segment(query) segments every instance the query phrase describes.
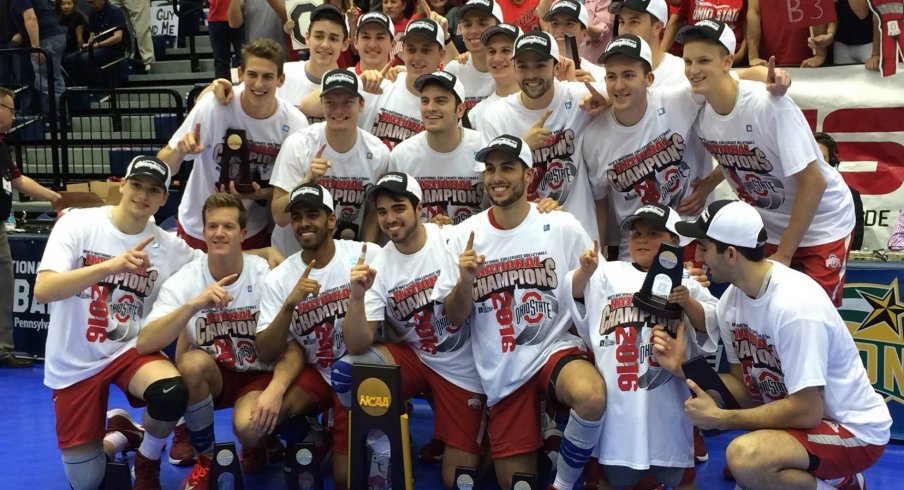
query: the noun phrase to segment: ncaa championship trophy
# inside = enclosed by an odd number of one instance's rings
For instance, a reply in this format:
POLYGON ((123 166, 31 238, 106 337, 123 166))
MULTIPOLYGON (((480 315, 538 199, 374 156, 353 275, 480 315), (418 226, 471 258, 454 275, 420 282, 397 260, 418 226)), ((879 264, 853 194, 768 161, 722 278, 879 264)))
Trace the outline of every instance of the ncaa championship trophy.
POLYGON ((456 467, 453 484, 453 490, 478 490, 478 476, 477 469, 472 467, 460 467, 456 467))
POLYGON ((220 158, 220 171, 219 184, 226 186, 228 191, 230 181, 234 182, 237 191, 241 193, 249 193, 253 191, 250 163, 250 150, 245 130, 228 129, 225 135, 220 158))
MULTIPOLYGON (((648 271, 640 291, 636 292, 633 297, 633 305, 650 314, 664 319, 675 320, 681 318, 683 311, 680 305, 668 302, 667 298, 673 289, 681 284, 683 272, 683 252, 681 248, 668 243, 662 243, 648 271)), ((675 332, 670 326, 667 330, 674 338, 675 332)))
POLYGON ((242 475, 235 444, 232 442, 224 442, 222 443, 216 443, 214 447, 214 456, 211 464, 209 490, 244 490, 242 475))
POLYGON ((349 432, 348 481, 349 489, 382 488, 397 490, 413 490, 413 477, 410 453, 408 415, 402 408, 400 367, 393 365, 354 364, 352 372, 352 400, 349 418, 349 432), (371 433, 382 431, 383 436, 375 438, 371 433), (376 469, 378 474, 373 474, 372 469, 376 469), (385 457, 388 448, 389 458, 385 457))

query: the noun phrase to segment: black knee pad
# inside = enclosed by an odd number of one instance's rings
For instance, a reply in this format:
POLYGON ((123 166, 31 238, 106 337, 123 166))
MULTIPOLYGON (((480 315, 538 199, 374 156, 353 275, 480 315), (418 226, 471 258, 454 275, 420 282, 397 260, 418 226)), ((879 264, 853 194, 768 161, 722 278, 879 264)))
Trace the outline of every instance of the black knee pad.
POLYGON ((164 422, 176 422, 184 413, 186 409, 188 401, 188 389, 181 377, 174 377, 156 381, 149 386, 144 393, 144 399, 147 403, 147 409, 148 415, 157 420, 164 422))

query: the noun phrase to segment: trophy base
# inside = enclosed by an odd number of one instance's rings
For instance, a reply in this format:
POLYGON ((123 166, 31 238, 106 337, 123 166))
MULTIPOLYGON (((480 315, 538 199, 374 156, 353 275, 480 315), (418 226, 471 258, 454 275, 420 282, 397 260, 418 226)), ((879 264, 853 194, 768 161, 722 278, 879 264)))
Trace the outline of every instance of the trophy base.
POLYGON ((683 309, 678 304, 668 303, 665 299, 642 292, 636 292, 633 296, 633 304, 640 309, 653 315, 668 319, 680 319, 683 313, 683 309))

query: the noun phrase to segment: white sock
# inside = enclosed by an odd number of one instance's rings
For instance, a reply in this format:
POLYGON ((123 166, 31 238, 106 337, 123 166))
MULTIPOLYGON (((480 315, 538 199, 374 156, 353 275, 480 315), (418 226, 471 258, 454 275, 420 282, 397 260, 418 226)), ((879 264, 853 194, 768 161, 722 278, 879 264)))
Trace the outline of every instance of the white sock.
POLYGON ((115 432, 111 432, 104 437, 104 441, 111 443, 114 449, 114 455, 123 451, 126 447, 128 443, 128 439, 123 433, 118 431, 113 431, 115 432))
POLYGON ((562 437, 557 464, 557 470, 554 485, 558 490, 571 490, 574 486, 591 456, 592 452, 599 440, 602 420, 588 421, 579 417, 576 412, 572 409, 562 437))
POLYGON ((138 450, 145 458, 152 460, 159 460, 165 443, 166 439, 157 437, 146 431, 141 444, 138 450))
MULTIPOLYGON (((836 486, 822 479, 816 478, 816 485, 817 483, 816 490, 837 490, 836 486)), ((839 484, 842 479, 838 479, 837 481, 839 484)))

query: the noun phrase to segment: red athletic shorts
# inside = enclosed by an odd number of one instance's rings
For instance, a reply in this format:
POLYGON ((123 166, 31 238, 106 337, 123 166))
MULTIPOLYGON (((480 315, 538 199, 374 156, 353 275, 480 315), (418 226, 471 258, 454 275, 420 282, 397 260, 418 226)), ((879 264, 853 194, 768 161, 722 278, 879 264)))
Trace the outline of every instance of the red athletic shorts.
POLYGON ((145 406, 145 401, 133 396, 128 391, 128 386, 137 371, 144 365, 154 361, 163 360, 170 361, 167 357, 157 353, 141 356, 134 347, 117 358, 98 373, 73 385, 52 392, 52 398, 56 420, 56 429, 59 449, 64 449, 74 447, 88 442, 102 440, 106 431, 106 412, 108 407, 109 389, 112 383, 125 393, 131 406, 136 407, 145 406))
POLYGON ((310 364, 306 364, 303 368, 301 373, 296 379, 293 385, 312 398, 316 406, 316 410, 318 414, 333 407, 333 424, 332 435, 333 451, 342 454, 347 454, 348 440, 348 411, 343 407, 331 388, 323 378, 319 371, 310 364))
MULTIPOLYGON (((270 241, 271 233, 266 228, 254 236, 247 237, 242 243, 242 250, 250 250, 270 247, 270 241)), ((180 222, 177 221, 176 234, 181 238, 192 248, 207 252, 207 246, 204 240, 200 240, 186 233, 180 222)))
POLYGON ((542 446, 542 440, 540 432, 539 405, 542 396, 546 395, 550 377, 559 361, 564 357, 570 355, 586 356, 585 352, 575 346, 554 353, 540 370, 515 391, 490 408, 488 430, 492 460, 531 452, 542 446))
POLYGON ((255 391, 262 391, 268 386, 274 373, 265 371, 259 371, 237 372, 223 367, 220 363, 216 363, 222 379, 222 391, 214 401, 214 405, 215 409, 229 408, 234 406, 237 400, 249 393, 255 391))
POLYGON ((815 469, 810 468, 813 475, 824 480, 846 477, 866 470, 876 462, 884 451, 885 446, 872 445, 860 440, 840 424, 824 418, 820 424, 810 430, 788 429, 784 430, 800 442, 811 456, 818 458, 819 462, 815 469))
MULTIPOLYGON (((851 235, 844 238, 825 244, 808 247, 799 247, 792 258, 791 267, 804 273, 819 283, 826 292, 836 307, 840 307, 842 303, 843 289, 846 271, 846 266, 851 245, 851 235)), ((773 254, 778 246, 771 244, 766 244, 765 251, 767 257, 773 254)))

